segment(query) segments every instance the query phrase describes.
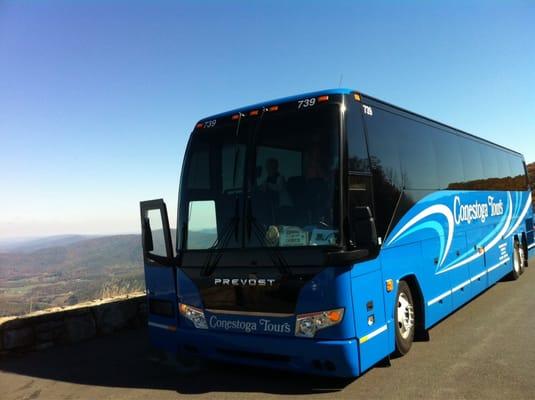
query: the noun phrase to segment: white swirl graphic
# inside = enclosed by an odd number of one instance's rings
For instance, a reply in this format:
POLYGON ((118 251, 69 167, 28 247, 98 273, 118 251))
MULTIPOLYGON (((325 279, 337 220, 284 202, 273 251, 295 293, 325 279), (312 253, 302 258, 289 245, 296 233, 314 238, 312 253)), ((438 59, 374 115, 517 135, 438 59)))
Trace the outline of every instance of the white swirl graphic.
POLYGON ((446 246, 441 259, 439 263, 439 266, 443 264, 449 252, 450 247, 452 242, 454 231, 454 219, 451 210, 447 206, 440 204, 435 204, 425 209, 408 221, 396 234, 387 244, 388 246, 395 242, 402 234, 413 226, 417 223, 431 215, 438 214, 445 216, 448 224, 448 230, 446 246))
POLYGON ((530 207, 532 203, 531 194, 531 192, 528 197, 527 201, 521 214, 519 215, 515 224, 509 231, 506 235, 505 238, 507 238, 513 234, 514 232, 522 222, 530 207))
POLYGON ((436 273, 440 274, 459 267, 468 263, 476 259, 481 256, 486 252, 497 244, 501 240, 503 236, 507 231, 511 222, 512 216, 512 210, 513 206, 510 192, 508 192, 508 200, 509 204, 507 218, 505 223, 501 231, 496 235, 494 239, 484 246, 482 253, 477 252, 471 256, 457 263, 453 264, 442 270, 436 273))

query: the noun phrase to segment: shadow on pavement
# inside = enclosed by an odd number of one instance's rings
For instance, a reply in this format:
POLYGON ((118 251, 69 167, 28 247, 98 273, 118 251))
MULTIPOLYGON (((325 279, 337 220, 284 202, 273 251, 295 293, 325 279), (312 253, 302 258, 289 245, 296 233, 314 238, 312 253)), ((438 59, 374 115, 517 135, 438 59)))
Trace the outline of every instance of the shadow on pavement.
POLYGON ((0 361, 0 370, 6 372, 44 379, 96 386, 141 388, 171 390, 184 394, 197 394, 213 392, 254 392, 278 394, 306 394, 334 392, 344 389, 352 380, 331 379, 314 376, 292 374, 288 372, 215 363, 207 363, 199 373, 188 375, 181 375, 173 369, 150 361, 150 353, 146 329, 128 331, 82 343, 55 347, 43 351, 18 355, 11 355, 0 361))

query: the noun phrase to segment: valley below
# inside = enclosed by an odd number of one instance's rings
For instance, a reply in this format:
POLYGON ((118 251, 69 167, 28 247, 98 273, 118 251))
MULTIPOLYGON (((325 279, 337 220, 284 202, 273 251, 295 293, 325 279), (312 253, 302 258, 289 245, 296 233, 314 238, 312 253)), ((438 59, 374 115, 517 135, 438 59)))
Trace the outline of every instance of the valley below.
POLYGON ((37 246, 34 240, 26 246, 20 244, 14 249, 3 249, 0 253, 0 317, 21 315, 53 307, 64 307, 91 300, 111 297, 144 290, 144 280, 141 245, 139 235, 116 235, 112 236, 91 237, 77 236, 75 241, 70 236, 63 241, 57 240, 37 246))

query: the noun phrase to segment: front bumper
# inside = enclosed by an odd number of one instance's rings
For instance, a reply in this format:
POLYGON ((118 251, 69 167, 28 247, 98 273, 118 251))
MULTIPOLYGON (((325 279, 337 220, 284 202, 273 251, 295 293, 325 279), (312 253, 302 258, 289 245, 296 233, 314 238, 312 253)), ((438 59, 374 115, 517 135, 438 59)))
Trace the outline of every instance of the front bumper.
POLYGON ((359 375, 358 348, 356 339, 340 340, 319 340, 280 336, 268 336, 185 329, 178 329, 176 333, 178 352, 179 357, 198 357, 220 361, 279 369, 290 370, 298 372, 340 377, 355 377, 359 375))

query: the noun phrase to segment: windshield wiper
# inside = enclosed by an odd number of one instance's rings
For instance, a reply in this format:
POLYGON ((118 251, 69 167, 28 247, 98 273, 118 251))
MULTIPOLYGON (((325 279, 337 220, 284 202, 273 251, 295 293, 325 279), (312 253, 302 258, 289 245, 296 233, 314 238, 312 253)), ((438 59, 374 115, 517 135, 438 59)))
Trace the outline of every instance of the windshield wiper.
POLYGON ((238 236, 239 224, 240 218, 238 217, 239 213, 239 199, 236 195, 235 204, 235 214, 228 222, 222 231, 221 237, 218 236, 210 248, 208 255, 201 271, 201 275, 208 276, 212 274, 216 268, 218 263, 222 256, 224 250, 233 234, 237 242, 238 236))
MULTIPOLYGON (((221 237, 217 237, 210 249, 216 251, 209 251, 205 262, 201 271, 201 275, 208 276, 212 274, 216 268, 218 263, 223 255, 223 251, 226 247, 234 232, 235 241, 238 241, 239 221, 240 223, 239 212, 239 197, 235 196, 235 209, 234 216, 229 221, 223 230, 221 237)), ((237 170, 237 166, 240 155, 240 148, 238 144, 238 137, 240 129, 242 115, 240 112, 235 132, 235 137, 236 141, 234 144, 235 148, 234 153, 234 162, 232 178, 234 188, 236 184, 237 170)))
MULTIPOLYGON (((251 203, 251 199, 249 195, 250 187, 246 187, 246 193, 247 193, 245 209, 245 228, 246 232, 243 233, 247 235, 247 240, 250 240, 251 236, 251 228, 254 228, 255 236, 264 249, 267 253, 272 262, 279 270, 283 275, 287 275, 291 274, 287 261, 281 253, 274 247, 270 247, 263 236, 264 234, 263 230, 260 226, 256 219, 252 214, 251 203)), ((256 147, 256 142, 257 136, 263 121, 264 115, 267 110, 265 107, 261 113, 260 118, 256 126, 252 135, 252 142, 256 147)), ((248 185, 249 186, 253 185, 253 180, 249 178, 248 185)))
POLYGON ((257 221, 252 215, 251 205, 251 201, 249 198, 247 201, 247 239, 250 240, 251 234, 251 228, 254 228, 253 233, 254 231, 255 236, 261 245, 263 249, 267 252, 273 264, 278 268, 282 275, 290 275, 291 273, 286 260, 282 254, 274 247, 269 246, 263 236, 264 233, 263 230, 257 221))

